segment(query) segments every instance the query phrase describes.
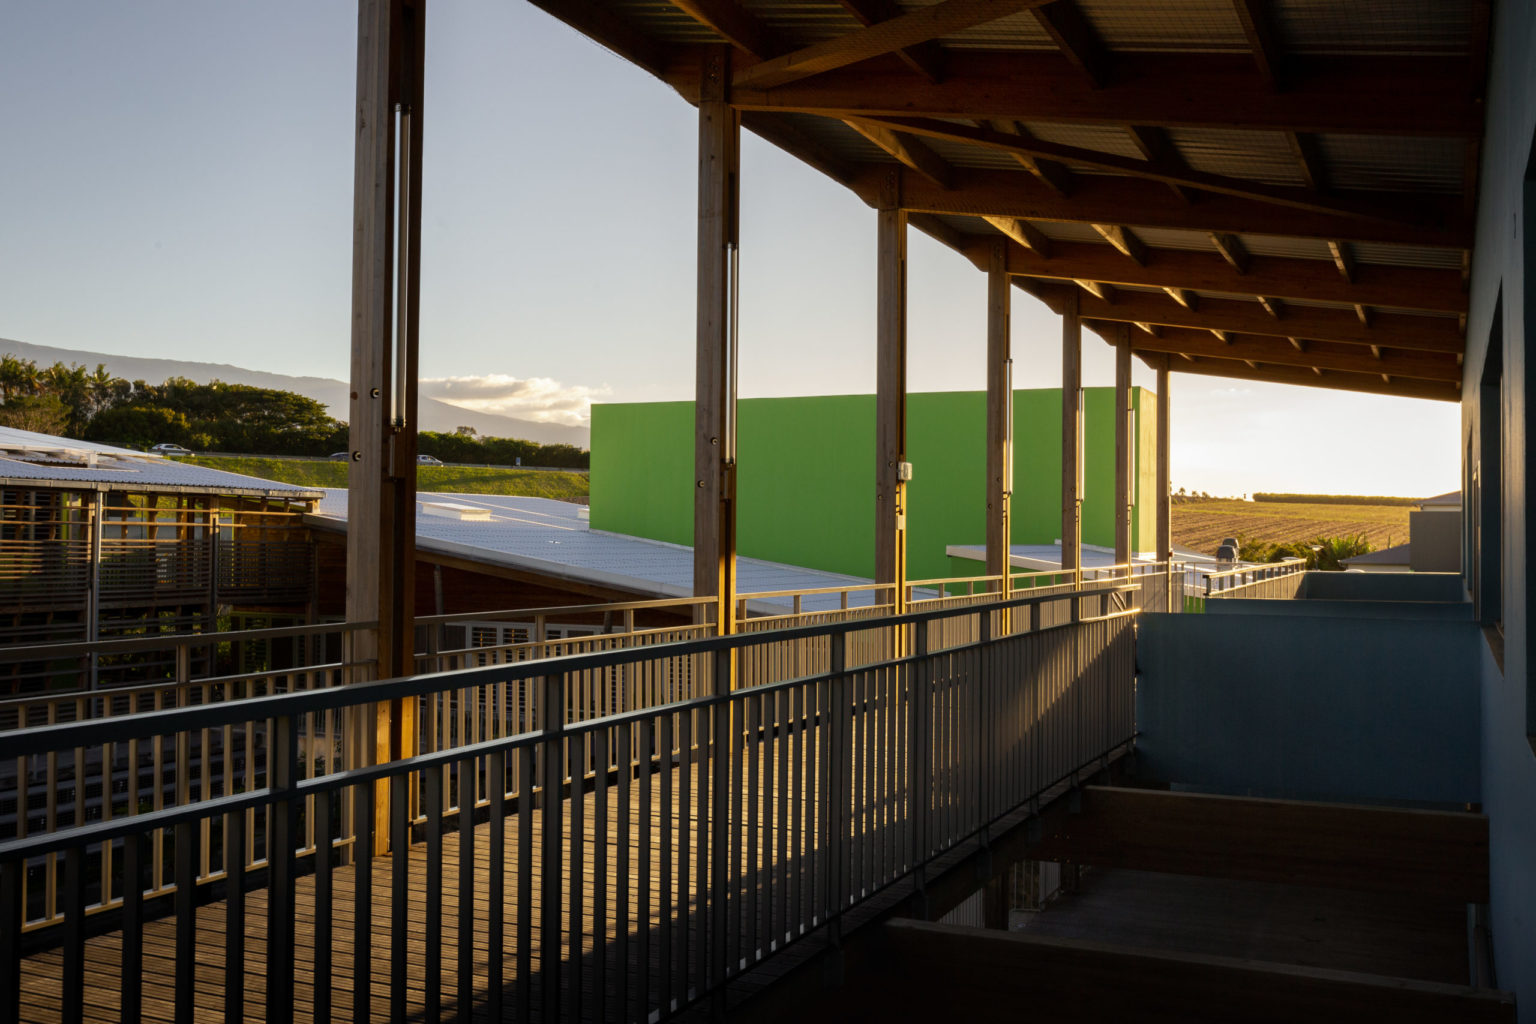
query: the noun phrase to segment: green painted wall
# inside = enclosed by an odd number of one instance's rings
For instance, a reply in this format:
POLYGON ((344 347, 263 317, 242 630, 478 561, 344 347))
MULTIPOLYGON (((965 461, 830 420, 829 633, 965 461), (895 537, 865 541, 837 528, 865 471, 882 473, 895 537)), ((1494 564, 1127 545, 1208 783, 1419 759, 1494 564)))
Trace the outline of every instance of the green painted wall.
MULTIPOLYGON (((873 575, 874 397, 869 395, 744 400, 739 403, 738 549, 742 555, 867 577, 873 575)), ((689 545, 692 527, 692 402, 594 405, 592 424, 592 528, 689 545)), ((945 546, 984 542, 985 476, 985 396, 982 392, 917 393, 908 397, 908 448, 915 475, 908 491, 908 574, 914 579, 954 575, 945 546)), ((1052 389, 1014 392, 1014 543, 1050 543, 1059 537, 1060 395, 1052 389)), ((1084 541, 1105 546, 1113 545, 1113 388, 1088 388, 1085 394, 1085 460, 1084 541)), ((1154 509, 1151 503, 1155 447, 1150 416, 1137 419, 1137 512, 1133 519, 1133 544, 1139 549, 1152 538, 1154 509)), ((1139 388, 1133 394, 1134 409, 1153 408, 1139 388)))

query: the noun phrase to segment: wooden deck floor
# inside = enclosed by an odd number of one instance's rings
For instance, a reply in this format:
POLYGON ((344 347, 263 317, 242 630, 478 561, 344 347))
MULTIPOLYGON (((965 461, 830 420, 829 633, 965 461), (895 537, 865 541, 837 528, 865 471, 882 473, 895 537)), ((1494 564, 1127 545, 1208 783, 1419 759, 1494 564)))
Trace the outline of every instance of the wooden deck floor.
MULTIPOLYGON (((634 780, 626 805, 616 784, 609 785, 604 815, 591 788, 580 798, 581 894, 578 900, 584 954, 574 971, 568 961, 561 974, 565 1018, 572 1019, 572 987, 579 972, 581 1020, 642 1020, 659 1005, 684 1005, 704 974, 696 936, 709 911, 700 899, 699 869, 709 863, 699 855, 698 800, 707 763, 697 762, 650 775, 648 799, 643 782, 634 780), (595 950, 594 930, 606 935, 601 962, 595 950)), ((822 858, 805 854, 820 850, 813 806, 778 800, 787 769, 753 760, 737 770, 759 772, 760 814, 742 815, 740 892, 756 895, 736 901, 731 922, 746 960, 752 948, 779 947, 775 936, 793 935, 792 921, 809 920, 827 882, 822 858), (757 850, 761 867, 755 874, 745 868, 757 850)), ((542 815, 536 806, 528 815, 529 842, 524 843, 518 813, 504 818, 505 899, 494 899, 489 875, 490 825, 482 821, 474 830, 474 1015, 483 1020, 488 986, 488 920, 499 911, 504 934, 503 999, 509 1013, 523 995, 534 1019, 542 1019, 541 929, 542 815), (528 922, 522 925, 515 886, 525 845, 530 886, 528 922), (526 935, 530 976, 518 977, 520 942, 526 935)), ((195 1000, 198 1021, 225 1020, 226 902, 218 899, 196 908, 195 1000)), ((333 867, 331 1018, 352 1020, 356 867, 333 867)), ((427 846, 418 840, 409 849, 408 1018, 427 1019, 427 846)), ((458 987, 459 834, 451 822, 442 838, 440 1001, 445 1018, 456 1012, 458 987)), ((866 824, 847 844, 851 863, 891 867, 908 840, 889 790, 854 797, 866 824)), ((144 1020, 174 1021, 175 921, 169 913, 144 924, 144 1020)), ((389 1020, 392 858, 372 860, 371 1019, 389 1020)), ((119 1021, 121 933, 113 932, 87 940, 86 1021, 119 1021)), ((267 891, 255 888, 244 895, 245 1013, 250 1020, 266 1019, 267 891)), ((315 1019, 315 878, 306 873, 297 880, 295 1015, 301 1022, 315 1019)), ((62 957, 57 948, 29 955, 21 964, 22 1020, 41 1022, 60 1021, 62 957)), ((569 950, 572 802, 568 797, 562 807, 562 951, 569 950)), ((896 767, 871 758, 879 777, 897 784, 896 767)), ((802 767, 815 778, 816 743, 808 742, 802 767)))

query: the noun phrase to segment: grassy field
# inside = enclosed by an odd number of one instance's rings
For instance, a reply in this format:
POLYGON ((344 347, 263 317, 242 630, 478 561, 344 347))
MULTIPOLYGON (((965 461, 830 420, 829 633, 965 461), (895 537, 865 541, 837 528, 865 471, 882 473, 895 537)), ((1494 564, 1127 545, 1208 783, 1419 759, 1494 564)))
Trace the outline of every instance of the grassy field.
MULTIPOLYGON (((531 496, 564 500, 583 498, 589 494, 589 478, 583 473, 451 466, 421 466, 418 470, 418 489, 428 491, 531 496)), ((347 487, 348 464, 341 461, 277 459, 201 455, 179 460, 210 468, 303 486, 322 487, 347 487)))
POLYGON ((1225 499, 1199 499, 1175 503, 1172 507, 1172 543, 1212 555, 1225 537, 1280 543, 1311 540, 1315 538, 1364 534, 1374 550, 1408 541, 1409 508, 1401 506, 1249 502, 1225 499))

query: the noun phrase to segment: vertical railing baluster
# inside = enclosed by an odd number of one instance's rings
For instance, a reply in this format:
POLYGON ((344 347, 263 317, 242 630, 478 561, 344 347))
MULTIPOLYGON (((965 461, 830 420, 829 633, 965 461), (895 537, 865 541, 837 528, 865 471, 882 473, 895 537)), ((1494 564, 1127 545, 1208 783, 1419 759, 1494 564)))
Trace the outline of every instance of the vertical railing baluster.
POLYGON ((372 1018, 373 938, 372 934, 373 878, 375 784, 370 781, 354 787, 352 794, 352 815, 354 879, 353 910, 353 1024, 367 1024, 372 1018))
POLYGON ((387 778, 389 810, 388 818, 391 868, 390 913, 390 1017, 393 1024, 404 1024, 407 1014, 408 966, 410 803, 408 790, 412 777, 407 771, 387 778))
MULTIPOLYGON (((475 758, 466 758, 458 763, 458 871, 457 974, 457 1016, 461 1024, 468 1024, 472 1016, 474 1000, 474 964, 475 944, 474 909, 476 852, 475 847, 474 805, 478 770, 475 758)), ((494 917, 500 906, 494 890, 488 890, 488 913, 494 917)), ((490 789, 494 780, 488 777, 487 784, 490 789)))
POLYGON ((725 1009, 725 982, 730 966, 728 941, 729 909, 728 892, 731 876, 729 832, 730 828, 730 767, 732 703, 730 697, 734 652, 730 647, 722 647, 712 652, 712 693, 719 700, 711 707, 711 738, 709 756, 709 801, 710 881, 709 885, 710 925, 707 941, 714 954, 710 958, 708 982, 712 997, 712 1006, 718 1017, 725 1009))
POLYGON ((138 1024, 142 1015, 143 952, 142 939, 143 911, 143 876, 145 836, 138 832, 125 836, 123 854, 123 899, 121 923, 121 960, 122 964, 120 1018, 124 1024, 138 1024))
POLYGON ((673 993, 672 962, 672 926, 676 905, 673 886, 673 870, 675 839, 673 805, 673 718, 668 714, 658 718, 659 801, 658 844, 659 861, 658 910, 658 996, 663 1016, 670 1014, 673 993))
MULTIPOLYGON (((611 749, 611 731, 597 734, 596 750, 602 753, 602 759, 596 766, 594 786, 593 869, 594 874, 592 920, 594 956, 593 971, 594 1016, 599 1021, 607 1019, 607 1005, 608 897, 607 848, 611 831, 609 823, 609 793, 610 765, 607 751, 611 749)), ((633 629, 632 611, 626 621, 629 631, 633 629)))
POLYGON ((618 752, 618 788, 616 812, 618 817, 615 910, 617 985, 614 1002, 618 1016, 623 1017, 629 1013, 629 978, 628 939, 631 928, 630 891, 631 840, 633 816, 631 781, 634 769, 632 754, 632 728, 627 722, 618 726, 616 748, 618 752))
POLYGON ((278 798, 268 806, 268 926, 266 1019, 270 1022, 292 1022, 294 1009, 295 922, 295 843, 299 802, 293 794, 299 777, 297 719, 289 715, 270 719, 268 776, 271 792, 278 798))
POLYGON ((312 819, 308 826, 314 841, 313 868, 314 887, 313 964, 313 1020, 318 1021, 330 1020, 332 1016, 332 951, 333 937, 332 820, 333 794, 329 789, 315 793, 311 807, 312 819))
POLYGON ((638 724, 638 745, 639 749, 637 781, 639 807, 637 827, 638 865, 635 890, 637 922, 637 957, 636 1018, 642 1021, 647 1020, 650 1012, 651 988, 650 955, 654 880, 652 876, 652 795, 654 783, 651 760, 653 747, 653 720, 647 716, 638 724))
POLYGON ((485 1017, 493 1023, 503 1019, 506 883, 505 871, 506 787, 506 755, 499 749, 487 756, 486 783, 488 802, 487 900, 488 904, 486 969, 488 985, 485 1017))
POLYGON ((927 630, 916 629, 913 660, 906 670, 910 695, 909 759, 907 785, 911 843, 909 867, 913 870, 920 870, 931 847, 929 839, 929 809, 932 789, 933 771, 931 754, 933 707, 927 646, 927 630))
MULTIPOLYGON (((21 882, 25 869, 25 860, 0 861, 0 1024, 17 1024, 20 1019, 21 977, 21 934, 25 908, 23 903, 21 882)), ((26 776, 23 774, 18 777, 24 787, 26 776)), ((19 808, 18 817, 23 815, 24 805, 19 808)))
POLYGON ((532 906, 533 794, 535 753, 533 745, 517 747, 518 796, 517 909, 517 942, 516 955, 517 971, 515 1000, 517 1021, 530 1021, 532 1014, 532 906))
POLYGON ((225 983, 224 1016, 226 1021, 239 1022, 244 1020, 245 934, 245 901, 244 897, 245 863, 244 851, 245 813, 241 810, 224 815, 225 909, 225 983))
MULTIPOLYGON (((64 919, 61 1019, 65 1024, 78 1024, 83 1018, 84 1003, 85 889, 84 867, 85 849, 72 845, 65 854, 65 886, 62 896, 64 919)), ((77 754, 75 763, 77 812, 84 801, 84 792, 81 761, 77 754)), ((178 944, 178 970, 181 951, 178 944)))
POLYGON ((582 1019, 584 938, 583 917, 587 889, 584 879, 585 812, 584 773, 587 732, 571 734, 567 744, 570 779, 570 809, 569 880, 567 895, 570 1019, 578 1022, 582 1019))
POLYGON ((828 782, 825 806, 826 820, 824 826, 827 845, 827 867, 826 902, 829 932, 835 945, 841 942, 841 918, 846 905, 846 873, 845 855, 849 793, 849 753, 846 746, 846 730, 850 712, 846 673, 845 633, 836 633, 831 638, 831 664, 819 731, 824 734, 822 776, 828 782))
POLYGON ((198 825, 183 821, 174 827, 174 872, 175 882, 174 905, 175 922, 174 961, 174 1018, 177 1024, 192 1024, 195 1017, 196 922, 195 917, 195 865, 198 825))
POLYGON ((564 674, 556 673, 542 677, 541 724, 542 835, 540 963, 543 1017, 544 1021, 558 1021, 561 1011, 561 960, 562 906, 565 882, 562 861, 562 798, 565 701, 564 674))
MULTIPOLYGON (((421 771, 425 836, 426 869, 424 884, 424 958, 423 963, 424 1015, 427 1020, 436 1021, 441 1019, 443 838, 443 771, 436 766, 421 771)), ((397 851, 395 856, 400 856, 406 851, 397 851)))

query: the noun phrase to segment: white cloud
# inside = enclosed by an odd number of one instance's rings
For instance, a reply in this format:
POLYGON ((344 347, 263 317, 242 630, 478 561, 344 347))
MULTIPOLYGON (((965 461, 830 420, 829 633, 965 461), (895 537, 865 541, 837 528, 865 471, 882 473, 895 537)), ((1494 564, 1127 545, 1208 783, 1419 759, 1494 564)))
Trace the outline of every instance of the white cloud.
POLYGON ((420 379, 419 384, 420 397, 435 399, 470 411, 506 415, 528 420, 576 426, 589 426, 591 402, 611 396, 611 388, 606 384, 596 387, 563 384, 548 377, 519 378, 503 374, 420 379))

